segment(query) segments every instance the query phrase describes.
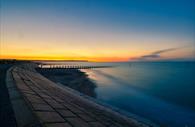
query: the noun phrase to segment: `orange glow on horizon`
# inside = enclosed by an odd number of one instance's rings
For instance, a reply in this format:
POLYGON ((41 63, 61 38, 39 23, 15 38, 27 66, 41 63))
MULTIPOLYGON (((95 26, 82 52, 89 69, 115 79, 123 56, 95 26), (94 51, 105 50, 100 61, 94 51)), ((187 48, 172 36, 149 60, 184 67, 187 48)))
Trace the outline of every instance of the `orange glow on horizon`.
POLYGON ((0 59, 9 59, 24 60, 63 60, 61 61, 66 60, 84 60, 94 62, 124 62, 129 60, 129 58, 127 57, 84 57, 86 58, 80 57, 67 57, 51 56, 52 57, 46 56, 0 56, 0 59))

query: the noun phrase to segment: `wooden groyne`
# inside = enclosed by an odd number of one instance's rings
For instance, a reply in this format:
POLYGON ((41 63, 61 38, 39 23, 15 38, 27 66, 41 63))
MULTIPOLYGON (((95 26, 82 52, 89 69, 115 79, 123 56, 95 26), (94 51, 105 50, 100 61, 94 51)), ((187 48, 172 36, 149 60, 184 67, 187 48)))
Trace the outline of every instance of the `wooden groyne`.
POLYGON ((86 66, 82 65, 84 66, 78 65, 60 65, 46 64, 39 64, 38 67, 40 69, 86 69, 101 68, 110 68, 115 66, 86 66))

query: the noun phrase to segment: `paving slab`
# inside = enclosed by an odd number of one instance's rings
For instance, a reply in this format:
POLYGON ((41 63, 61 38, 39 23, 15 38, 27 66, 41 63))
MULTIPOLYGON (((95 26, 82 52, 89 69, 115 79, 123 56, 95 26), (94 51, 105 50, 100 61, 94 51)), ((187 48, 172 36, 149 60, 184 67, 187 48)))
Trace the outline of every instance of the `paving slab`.
POLYGON ((87 122, 89 122, 98 121, 96 120, 87 114, 78 114, 81 118, 82 119, 87 122))
POLYGON ((42 104, 32 103, 33 110, 46 111, 54 111, 54 109, 50 106, 46 104, 42 104))
POLYGON ((62 116, 66 118, 69 117, 76 117, 76 115, 75 114, 68 110, 57 110, 62 116))
POLYGON ((59 103, 54 100, 49 99, 45 99, 45 101, 48 101, 46 102, 54 108, 57 109, 68 109, 66 107, 59 103))
POLYGON ((57 122, 55 123, 60 122, 65 122, 65 121, 58 113, 54 112, 42 112, 38 111, 40 112, 35 112, 38 117, 43 123, 52 122, 57 122))

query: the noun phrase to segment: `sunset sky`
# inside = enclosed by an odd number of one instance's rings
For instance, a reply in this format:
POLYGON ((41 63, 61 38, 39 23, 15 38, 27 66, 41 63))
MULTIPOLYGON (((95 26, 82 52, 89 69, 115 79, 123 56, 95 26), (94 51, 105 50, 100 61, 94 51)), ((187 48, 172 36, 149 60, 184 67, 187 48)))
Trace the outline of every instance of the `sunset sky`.
POLYGON ((102 61, 118 61, 141 60, 195 60, 195 0, 164 0, 160 1, 156 0, 0 0, 0 59, 11 59, 56 60, 79 60, 102 61))

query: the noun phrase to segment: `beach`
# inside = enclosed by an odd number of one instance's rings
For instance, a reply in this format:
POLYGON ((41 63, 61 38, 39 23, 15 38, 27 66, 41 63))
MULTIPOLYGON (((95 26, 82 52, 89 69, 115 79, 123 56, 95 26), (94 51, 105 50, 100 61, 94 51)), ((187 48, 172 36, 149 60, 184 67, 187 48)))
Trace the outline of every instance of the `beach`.
POLYGON ((38 69, 36 70, 47 78, 53 81, 53 82, 60 83, 64 85, 80 92, 84 94, 95 98, 96 96, 95 90, 96 86, 96 84, 89 79, 87 74, 77 69, 51 69, 47 68, 49 69, 38 69))

